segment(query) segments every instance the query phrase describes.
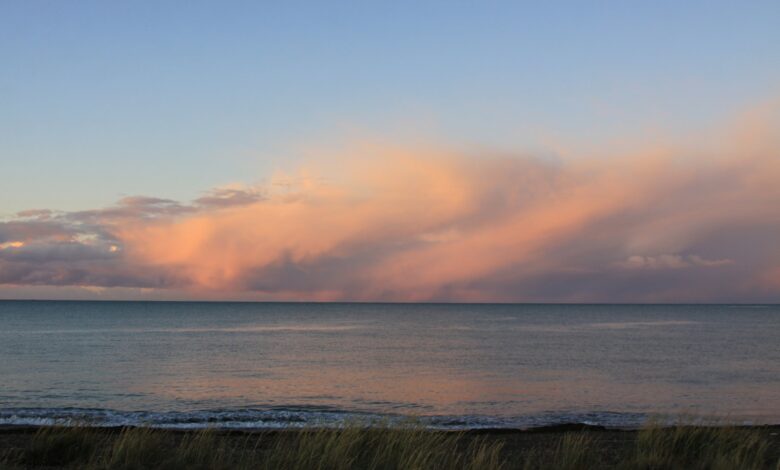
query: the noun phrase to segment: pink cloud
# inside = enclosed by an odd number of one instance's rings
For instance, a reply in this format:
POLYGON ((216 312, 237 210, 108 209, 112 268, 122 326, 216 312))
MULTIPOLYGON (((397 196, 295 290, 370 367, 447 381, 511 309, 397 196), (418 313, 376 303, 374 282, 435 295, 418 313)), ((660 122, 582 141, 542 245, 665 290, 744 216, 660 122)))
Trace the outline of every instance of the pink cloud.
POLYGON ((0 250, 0 284, 20 286, 78 286, 167 290, 194 297, 299 300, 663 301, 780 300, 779 291, 766 288, 780 264, 777 240, 780 233, 780 136, 774 107, 713 138, 683 144, 663 143, 654 148, 607 149, 604 157, 551 160, 526 156, 495 157, 436 149, 416 149, 364 143, 339 156, 325 155, 286 175, 277 175, 267 187, 229 187, 215 189, 190 204, 148 197, 125 198, 112 207, 78 212, 28 211, 0 225, 0 245, 14 248, 0 250))

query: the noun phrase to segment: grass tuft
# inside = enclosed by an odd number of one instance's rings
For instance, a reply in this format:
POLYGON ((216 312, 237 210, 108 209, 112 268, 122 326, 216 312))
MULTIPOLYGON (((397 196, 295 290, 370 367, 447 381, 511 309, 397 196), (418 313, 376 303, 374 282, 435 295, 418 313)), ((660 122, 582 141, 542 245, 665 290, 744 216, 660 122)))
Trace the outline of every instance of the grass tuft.
POLYGON ((18 458, 19 463, 30 466, 65 466, 74 462, 82 462, 88 460, 100 445, 103 438, 100 432, 90 428, 77 426, 78 427, 41 427, 30 440, 27 448, 23 449, 18 458))
POLYGON ((687 469, 739 470, 778 469, 776 445, 771 448, 766 430, 725 426, 682 425, 671 427, 648 426, 632 436, 618 452, 597 432, 583 430, 533 442, 528 446, 512 449, 504 448, 505 438, 498 436, 487 437, 461 433, 432 431, 413 425, 397 427, 348 425, 340 429, 311 429, 239 435, 209 430, 184 433, 147 428, 126 428, 119 431, 80 427, 45 427, 21 442, 23 446, 0 450, 0 468, 31 469, 140 470, 144 469, 243 470, 348 470, 433 470, 454 469, 475 470, 546 469, 575 470, 605 468, 649 470, 660 469, 687 469))
POLYGON ((259 468, 301 470, 315 469, 342 470, 357 468, 371 470, 384 470, 407 469, 411 470, 460 468, 465 469, 501 469, 501 442, 488 443, 480 439, 465 444, 460 433, 431 432, 421 428, 409 427, 399 429, 380 427, 363 428, 359 427, 348 427, 339 430, 310 430, 297 433, 289 439, 277 439, 266 452, 259 468))
POLYGON ((701 469, 723 470, 730 469, 750 470, 767 468, 768 443, 762 434, 754 429, 740 428, 732 426, 701 426, 680 425, 670 428, 662 428, 655 426, 647 427, 639 432, 637 439, 637 449, 633 468, 642 469, 688 469, 692 470, 701 469))
POLYGON ((584 432, 567 433, 560 439, 554 457, 554 468, 562 470, 584 470, 593 468, 598 460, 595 447, 595 439, 591 433, 583 431, 584 432))

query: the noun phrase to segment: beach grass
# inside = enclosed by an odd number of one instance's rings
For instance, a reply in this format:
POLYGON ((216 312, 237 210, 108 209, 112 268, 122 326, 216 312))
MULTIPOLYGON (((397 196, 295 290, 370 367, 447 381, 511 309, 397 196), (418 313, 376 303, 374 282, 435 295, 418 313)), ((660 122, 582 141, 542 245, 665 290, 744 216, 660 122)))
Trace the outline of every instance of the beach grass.
POLYGON ((0 468, 12 470, 32 468, 74 468, 91 470, 190 469, 216 470, 241 469, 339 470, 354 469, 396 470, 407 469, 533 470, 540 469, 580 470, 602 468, 651 470, 656 469, 778 469, 780 464, 770 453, 771 443, 760 429, 729 426, 704 426, 682 425, 670 427, 651 425, 633 434, 629 445, 615 447, 598 432, 585 430, 536 436, 529 444, 515 449, 503 434, 473 436, 467 433, 430 431, 417 426, 397 427, 351 425, 340 429, 310 429, 252 433, 228 433, 212 430, 177 432, 142 427, 108 430, 86 427, 42 427, 16 447, 2 449, 0 468))
MULTIPOLYGON (((727 469, 755 470, 767 468, 769 443, 761 434, 752 429, 727 426, 704 426, 681 425, 669 428, 663 428, 656 426, 645 427, 638 435, 633 468, 649 469, 712 470, 727 469)), ((780 461, 775 467, 780 469, 780 461)))

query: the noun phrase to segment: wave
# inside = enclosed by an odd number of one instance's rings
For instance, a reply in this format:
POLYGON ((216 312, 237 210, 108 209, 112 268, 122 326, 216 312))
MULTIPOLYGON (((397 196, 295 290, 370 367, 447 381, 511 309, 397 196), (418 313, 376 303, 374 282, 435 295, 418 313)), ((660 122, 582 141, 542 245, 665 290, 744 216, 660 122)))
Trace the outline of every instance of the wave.
POLYGON ((73 426, 83 425, 101 427, 144 426, 169 429, 199 429, 203 428, 268 430, 273 429, 320 427, 325 428, 335 428, 347 425, 379 425, 399 426, 412 424, 439 430, 506 429, 525 429, 566 424, 583 424, 619 428, 633 428, 641 426, 649 417, 644 413, 592 412, 581 413, 549 412, 523 416, 501 417, 476 415, 444 416, 414 416, 370 413, 315 407, 269 407, 259 409, 209 410, 182 412, 122 411, 92 408, 0 408, 0 426, 45 426, 50 425, 73 426))
POLYGON ((660 320, 656 321, 630 321, 608 322, 600 322, 585 324, 586 327, 598 329, 624 329, 650 327, 659 327, 680 326, 700 324, 702 322, 685 320, 660 320))

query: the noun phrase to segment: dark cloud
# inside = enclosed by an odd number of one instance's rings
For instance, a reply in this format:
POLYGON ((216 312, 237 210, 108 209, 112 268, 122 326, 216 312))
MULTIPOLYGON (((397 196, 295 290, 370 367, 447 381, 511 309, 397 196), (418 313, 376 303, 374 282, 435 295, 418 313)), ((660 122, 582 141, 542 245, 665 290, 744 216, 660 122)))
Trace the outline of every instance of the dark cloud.
POLYGON ((263 196, 257 189, 237 189, 221 188, 213 190, 206 195, 195 200, 195 204, 199 206, 220 208, 236 206, 242 206, 252 204, 262 200, 263 196))
POLYGON ((19 262, 36 263, 44 263, 64 261, 78 262, 85 261, 116 258, 119 254, 118 246, 109 244, 81 243, 72 241, 62 242, 38 242, 28 243, 18 247, 11 247, 0 250, 0 259, 19 262))
POLYGON ((80 231, 67 223, 61 221, 51 220, 12 220, 5 222, 0 222, 0 243, 15 241, 19 241, 24 242, 32 240, 49 239, 62 240, 66 240, 75 236, 80 231))
POLYGON ((16 216, 20 218, 33 218, 41 220, 47 219, 54 213, 50 210, 46 209, 33 209, 17 212, 16 216))
POLYGON ((140 196, 122 198, 113 206, 101 209, 67 212, 59 212, 48 210, 31 210, 18 213, 15 219, 0 222, 0 284, 27 285, 122 287, 166 289, 190 284, 181 277, 164 269, 135 266, 124 258, 121 240, 116 235, 117 227, 123 224, 160 219, 170 220, 180 215, 195 213, 198 209, 194 206, 183 205, 173 200, 140 196))
POLYGON ((46 286, 91 286, 107 288, 118 287, 127 287, 147 289, 170 289, 190 285, 189 281, 180 277, 174 273, 146 268, 141 269, 110 262, 104 260, 88 262, 73 262, 51 261, 44 263, 16 262, 0 259, 0 284, 46 286))

